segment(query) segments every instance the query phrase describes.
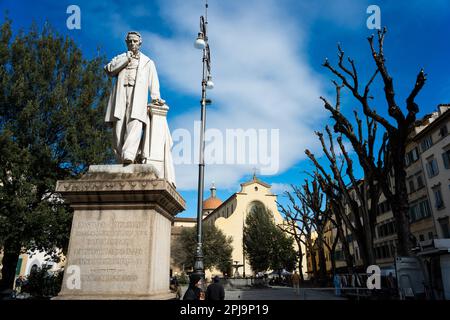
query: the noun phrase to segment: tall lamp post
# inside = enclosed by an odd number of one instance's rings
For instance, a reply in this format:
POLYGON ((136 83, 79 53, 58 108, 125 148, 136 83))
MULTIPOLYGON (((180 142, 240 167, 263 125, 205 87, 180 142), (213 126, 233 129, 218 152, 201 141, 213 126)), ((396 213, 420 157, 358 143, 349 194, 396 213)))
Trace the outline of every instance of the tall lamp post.
POLYGON ((202 226, 203 204, 204 178, 204 168, 205 170, 204 154, 205 140, 204 142, 206 115, 206 105, 210 103, 210 100, 207 100, 206 95, 207 89, 212 89, 214 86, 211 75, 211 70, 210 51, 208 43, 207 30, 207 14, 208 4, 206 0, 205 7, 205 16, 200 16, 200 31, 197 38, 194 43, 195 48, 202 50, 203 54, 202 86, 201 107, 201 122, 199 160, 198 190, 197 209, 197 243, 195 255, 194 269, 194 273, 203 279, 205 278, 203 258, 202 241, 202 226))

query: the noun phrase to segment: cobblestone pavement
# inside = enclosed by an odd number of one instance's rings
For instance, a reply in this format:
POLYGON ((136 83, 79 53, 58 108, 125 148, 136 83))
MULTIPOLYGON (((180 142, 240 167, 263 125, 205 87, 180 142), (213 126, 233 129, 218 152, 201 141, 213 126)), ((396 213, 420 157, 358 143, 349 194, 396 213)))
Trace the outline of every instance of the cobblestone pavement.
MULTIPOLYGON (((347 300, 344 298, 335 296, 333 288, 320 289, 310 288, 300 288, 299 294, 296 293, 293 287, 283 287, 273 286, 273 287, 257 289, 253 288, 245 289, 241 289, 225 290, 225 300, 347 300)), ((184 294, 186 287, 182 287, 182 294, 184 294)))
POLYGON ((290 287, 278 287, 274 286, 270 288, 258 289, 232 290, 226 290, 226 300, 347 300, 345 299, 334 295, 334 289, 323 289, 305 288, 301 288, 299 294, 296 294, 295 289, 290 287))

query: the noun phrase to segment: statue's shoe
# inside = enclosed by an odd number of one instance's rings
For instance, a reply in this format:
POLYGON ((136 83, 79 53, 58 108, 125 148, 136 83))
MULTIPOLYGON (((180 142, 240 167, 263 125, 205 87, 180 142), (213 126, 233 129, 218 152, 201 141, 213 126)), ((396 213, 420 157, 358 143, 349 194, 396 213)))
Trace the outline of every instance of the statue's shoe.
POLYGON ((133 163, 133 160, 129 159, 124 159, 123 162, 124 165, 128 165, 133 163))

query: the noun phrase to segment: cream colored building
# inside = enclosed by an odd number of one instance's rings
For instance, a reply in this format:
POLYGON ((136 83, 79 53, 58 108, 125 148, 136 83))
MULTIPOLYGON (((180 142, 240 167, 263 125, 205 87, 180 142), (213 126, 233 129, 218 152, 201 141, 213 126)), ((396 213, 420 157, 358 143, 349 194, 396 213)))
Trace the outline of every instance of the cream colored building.
MULTIPOLYGON (((65 260, 64 254, 60 253, 60 262, 57 263, 49 260, 49 256, 46 252, 40 251, 34 251, 32 252, 28 251, 19 255, 18 261, 16 267, 15 278, 16 280, 19 276, 28 277, 33 267, 41 268, 45 266, 49 267, 48 271, 54 272, 58 272, 63 266, 64 268, 65 260)), ((0 280, 1 278, 2 263, 3 257, 3 252, 0 248, 0 280)), ((15 288, 15 282, 14 280, 13 288, 15 288)))
MULTIPOLYGON (((437 110, 417 121, 414 128, 410 133, 406 148, 405 170, 407 175, 407 185, 410 213, 410 230, 420 244, 436 239, 450 239, 450 133, 450 104, 440 104, 437 110)), ((379 202, 375 229, 374 246, 376 262, 382 269, 392 270, 397 252, 397 238, 393 214, 390 206, 382 193, 379 202)), ((355 266, 362 265, 357 244, 351 237, 349 230, 344 230, 349 237, 350 251, 355 260, 355 266)), ((346 265, 340 252, 342 244, 337 244, 336 265, 338 269, 346 265)), ((336 236, 336 232, 331 228, 326 235, 329 242, 336 236)), ((327 270, 331 270, 331 256, 327 255, 327 270)))
MULTIPOLYGON (((276 224, 283 224, 284 220, 279 211, 276 203, 277 195, 272 193, 270 185, 260 180, 254 175, 252 180, 241 184, 241 190, 233 194, 223 202, 217 197, 214 184, 211 189, 211 196, 203 202, 203 224, 213 224, 222 231, 227 237, 231 235, 233 249, 232 256, 233 264, 242 265, 237 269, 240 276, 252 276, 253 272, 243 250, 243 229, 247 215, 254 206, 263 206, 272 213, 276 224)), ((181 228, 186 227, 195 227, 196 223, 195 219, 189 218, 176 218, 172 234, 180 232, 181 228)), ((205 270, 207 279, 212 276, 222 274, 217 270, 205 270)), ((302 272, 306 275, 306 257, 303 260, 302 272)), ((303 252, 305 255, 306 251, 303 247, 303 252)), ((177 239, 172 237, 173 241, 177 239)))
POLYGON ((421 152, 420 158, 423 169, 423 174, 426 178, 426 187, 430 201, 430 205, 432 210, 435 229, 438 238, 450 238, 450 136, 450 105, 440 105, 438 111, 427 118, 427 122, 424 127, 414 138, 415 142, 420 145, 421 152))
MULTIPOLYGON (((417 121, 413 131, 411 131, 406 148, 405 169, 407 176, 407 184, 409 204, 410 229, 419 244, 435 239, 450 238, 450 227, 449 223, 450 209, 450 104, 440 104, 437 110, 417 121)), ((379 205, 379 216, 377 216, 376 237, 374 244, 376 252, 377 262, 380 266, 392 266, 396 255, 396 231, 392 211, 382 194, 379 205)))
MULTIPOLYGON (((172 225, 171 232, 171 251, 173 248, 175 243, 178 241, 183 229, 186 228, 191 228, 196 227, 196 219, 194 218, 182 218, 176 217, 172 225)), ((178 275, 186 271, 183 266, 179 266, 174 263, 173 254, 172 252, 171 255, 171 259, 170 276, 177 275, 178 275)))

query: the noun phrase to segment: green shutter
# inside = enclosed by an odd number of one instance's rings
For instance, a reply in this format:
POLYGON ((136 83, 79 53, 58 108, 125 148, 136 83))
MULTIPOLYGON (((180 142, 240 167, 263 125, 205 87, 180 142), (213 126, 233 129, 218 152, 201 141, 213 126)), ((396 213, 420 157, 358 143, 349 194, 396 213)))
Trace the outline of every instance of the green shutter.
POLYGON ((17 277, 20 273, 22 264, 23 261, 21 257, 19 257, 18 262, 16 268, 16 275, 17 277))
POLYGON ((444 166, 446 169, 450 169, 450 150, 448 151, 447 151, 443 153, 442 152, 443 163, 444 161, 444 166))

